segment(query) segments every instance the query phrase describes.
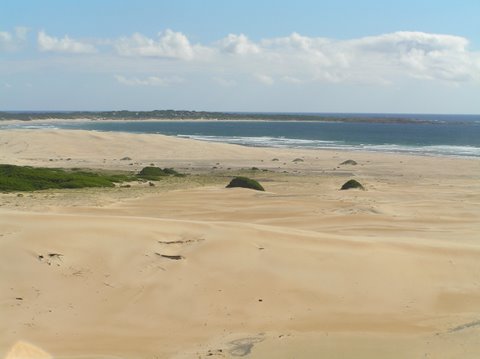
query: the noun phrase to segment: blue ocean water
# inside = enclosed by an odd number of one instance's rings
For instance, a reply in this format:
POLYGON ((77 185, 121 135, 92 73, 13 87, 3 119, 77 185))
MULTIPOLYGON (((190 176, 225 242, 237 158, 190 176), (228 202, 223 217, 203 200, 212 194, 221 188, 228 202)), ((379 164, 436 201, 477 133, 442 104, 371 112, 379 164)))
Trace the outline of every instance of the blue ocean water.
MULTIPOLYGON (((66 121, 39 124, 31 122, 27 122, 17 125, 0 124, 0 129, 15 128, 45 128, 76 129, 102 131, 117 131, 135 133, 156 133, 208 141, 232 143, 241 145, 266 147, 346 149, 389 152, 413 153, 427 155, 444 155, 480 157, 480 116, 456 115, 401 115, 408 119, 414 118, 433 122, 430 123, 414 123, 334 122, 278 121, 212 121, 208 122, 194 121, 97 121, 80 122, 66 121)), ((400 115, 360 114, 366 117, 386 117, 399 118, 400 115)), ((346 114, 334 114, 345 118, 346 114)), ((359 114, 351 115, 358 118, 359 114)))

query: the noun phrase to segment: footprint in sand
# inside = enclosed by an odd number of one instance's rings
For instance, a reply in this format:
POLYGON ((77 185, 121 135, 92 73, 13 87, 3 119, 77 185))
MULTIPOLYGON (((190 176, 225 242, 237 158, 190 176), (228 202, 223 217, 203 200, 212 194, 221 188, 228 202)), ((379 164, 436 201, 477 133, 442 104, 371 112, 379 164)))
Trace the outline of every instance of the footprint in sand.
POLYGON ((49 264, 47 265, 52 265, 54 264, 58 266, 60 266, 60 264, 63 260, 62 261, 63 254, 57 253, 49 253, 45 255, 41 254, 40 253, 37 257, 40 261, 49 264))
POLYGON ((255 344, 262 342, 265 338, 260 336, 258 337, 250 337, 242 338, 232 341, 228 343, 231 347, 228 351, 230 355, 235 356, 242 357, 246 356, 250 354, 255 344))

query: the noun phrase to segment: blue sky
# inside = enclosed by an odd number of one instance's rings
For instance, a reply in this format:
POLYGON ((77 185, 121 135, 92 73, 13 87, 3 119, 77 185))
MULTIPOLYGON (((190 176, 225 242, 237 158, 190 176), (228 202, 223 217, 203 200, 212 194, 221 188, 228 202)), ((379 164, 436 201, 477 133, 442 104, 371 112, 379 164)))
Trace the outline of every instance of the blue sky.
POLYGON ((172 108, 179 109, 247 111, 480 113, 480 21, 480 0, 441 1, 318 1, 235 1, 71 0, 12 0, 3 5, 0 14, 0 110, 96 110, 119 109, 143 110, 172 108))

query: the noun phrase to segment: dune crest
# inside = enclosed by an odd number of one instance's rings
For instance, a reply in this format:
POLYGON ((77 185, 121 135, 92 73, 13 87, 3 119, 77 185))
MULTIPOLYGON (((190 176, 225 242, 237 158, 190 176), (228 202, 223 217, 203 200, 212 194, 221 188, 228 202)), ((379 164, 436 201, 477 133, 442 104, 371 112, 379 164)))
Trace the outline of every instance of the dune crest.
POLYGON ((30 343, 23 341, 19 341, 15 343, 5 357, 5 359, 52 359, 53 357, 49 354, 40 348, 30 343))

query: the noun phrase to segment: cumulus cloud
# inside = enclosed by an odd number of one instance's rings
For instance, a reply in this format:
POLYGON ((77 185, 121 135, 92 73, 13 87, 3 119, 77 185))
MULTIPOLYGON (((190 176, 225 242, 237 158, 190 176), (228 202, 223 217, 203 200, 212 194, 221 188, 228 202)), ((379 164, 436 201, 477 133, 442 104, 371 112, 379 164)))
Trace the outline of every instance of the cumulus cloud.
POLYGON ((11 51, 16 50, 25 42, 28 32, 28 28, 24 27, 16 27, 13 32, 0 31, 0 50, 6 50, 11 51))
POLYGON ((468 39, 456 36, 415 32, 397 32, 373 37, 367 37, 347 42, 354 54, 360 54, 377 62, 384 62, 413 77, 451 81, 463 81, 471 79, 478 75, 475 70, 475 61, 478 66, 478 56, 468 51, 468 39))
POLYGON ((172 77, 167 77, 149 76, 144 78, 132 77, 126 77, 122 75, 115 75, 115 79, 116 79, 118 83, 129 86, 167 86, 169 85, 183 82, 182 78, 174 76, 172 77))
POLYGON ((263 74, 255 74, 254 76, 257 81, 265 85, 273 85, 274 83, 274 79, 270 76, 263 74))
POLYGON ((295 32, 290 35, 286 37, 269 39, 265 39, 261 41, 261 46, 268 49, 271 49, 275 51, 285 52, 286 51, 298 51, 313 54, 317 53, 321 53, 331 45, 333 41, 320 37, 316 38, 306 37, 295 32))
POLYGON ((419 32, 411 32, 401 31, 399 32, 361 38, 357 40, 352 41, 352 44, 364 50, 368 50, 383 53, 402 53, 414 50, 420 50, 427 53, 437 51, 449 50, 458 51, 462 51, 468 46, 468 41, 461 37, 449 35, 432 34, 419 32))
MULTIPOLYGON (((43 31, 38 33, 39 50, 68 53, 89 53, 98 52, 94 44, 103 52, 109 52, 114 72, 131 73, 141 64, 146 72, 155 73, 159 65, 166 66, 168 70, 186 77, 206 78, 226 87, 242 83, 242 79, 253 79, 265 85, 320 83, 337 83, 387 85, 402 81, 407 78, 425 81, 440 81, 457 84, 463 82, 480 81, 480 52, 470 50, 468 40, 460 36, 403 31, 345 40, 306 36, 295 32, 287 36, 253 41, 243 34, 232 34, 209 44, 192 44, 185 34, 168 29, 153 37, 138 33, 117 39, 98 39, 87 42, 78 41, 67 36, 60 38, 49 36, 43 31)), ((164 86, 166 79, 157 76, 142 78, 119 76, 117 81, 126 85, 164 86)), ((11 32, 0 32, 0 48, 10 47, 26 38, 26 29, 19 28, 11 32)))
POLYGON ((219 48, 226 53, 243 55, 250 54, 255 54, 260 52, 260 48, 255 44, 248 39, 244 34, 237 35, 233 34, 229 34, 227 37, 219 41, 218 44, 219 48))
MULTIPOLYGON (((262 76, 279 77, 288 82, 297 83, 306 81, 298 79, 308 79, 312 81, 339 83, 345 82, 387 84, 396 78, 408 76, 414 78, 458 82, 479 79, 480 55, 468 50, 468 41, 464 38, 456 36, 415 32, 397 32, 393 33, 341 41, 323 38, 306 37, 296 33, 281 38, 265 39, 257 44, 253 44, 261 55, 262 63, 257 57, 250 63, 270 70, 262 76)), ((265 79, 264 83, 271 82, 265 79)))
POLYGON ((140 56, 166 58, 188 60, 194 58, 194 49, 185 35, 180 32, 175 32, 169 29, 168 29, 158 34, 158 39, 152 39, 138 33, 133 34, 131 37, 123 37, 116 42, 115 47, 119 54, 125 56, 140 56))
POLYGON ((44 52, 58 52, 63 53, 82 54, 95 53, 97 49, 91 44, 72 39, 67 35, 61 38, 54 37, 47 35, 45 31, 39 31, 37 39, 39 49, 44 52))

